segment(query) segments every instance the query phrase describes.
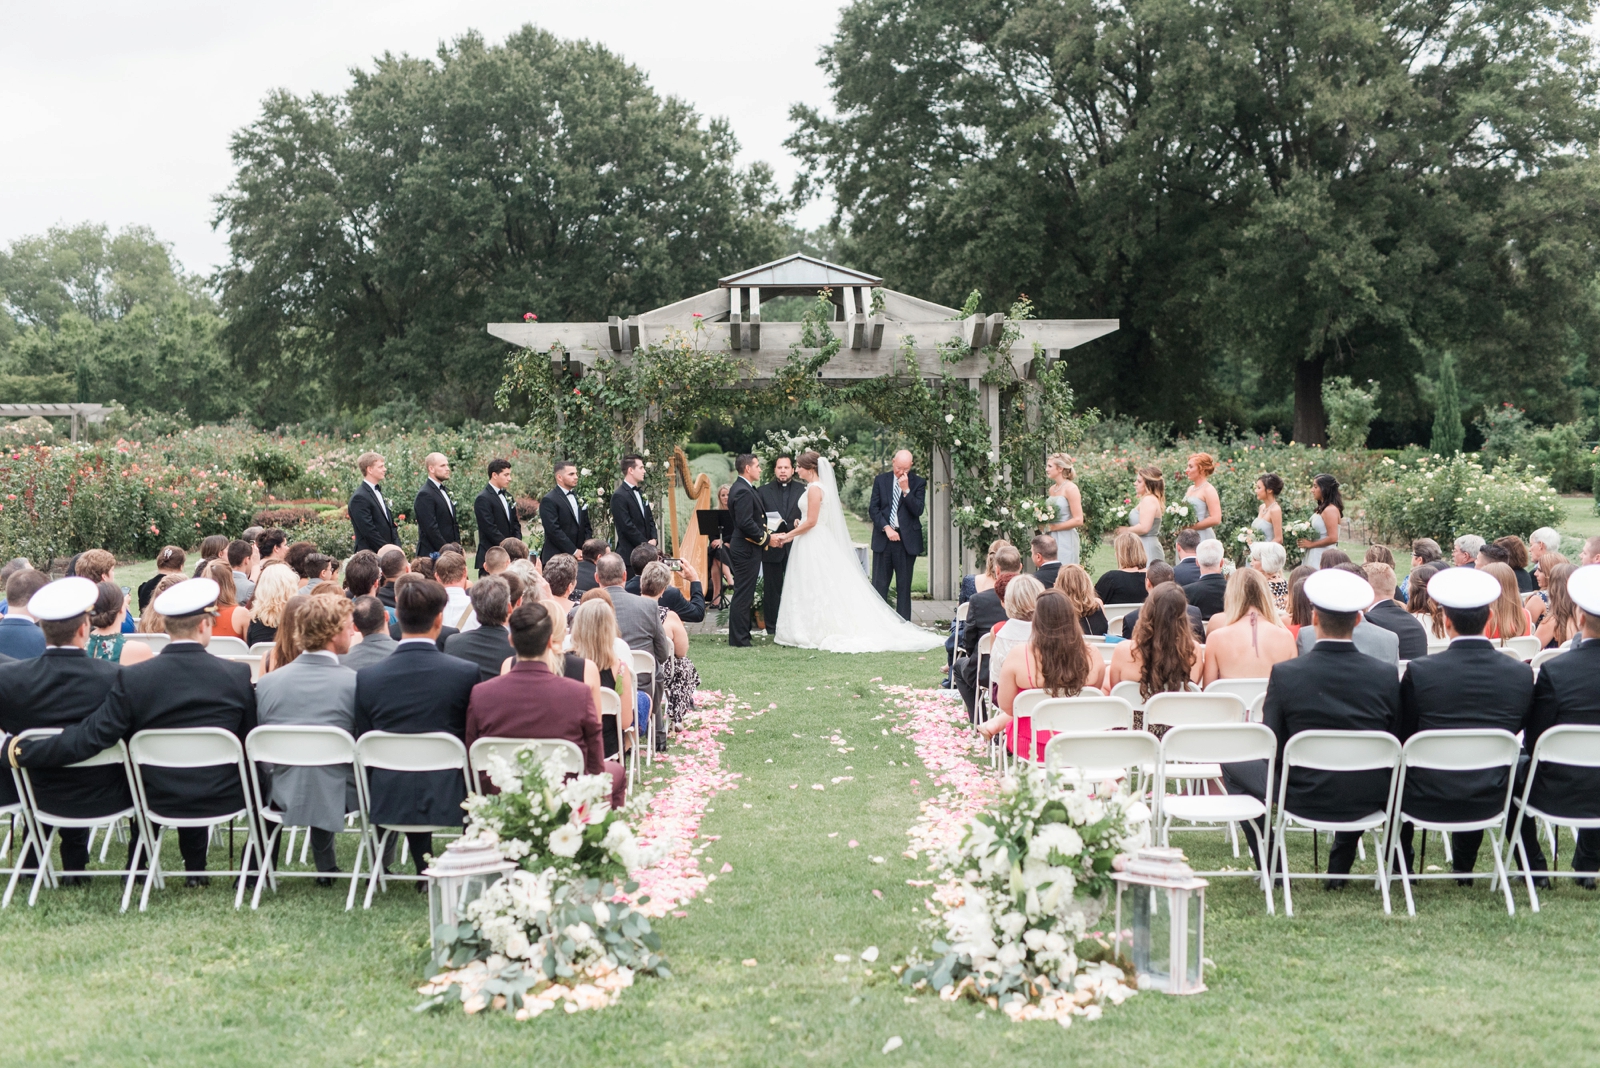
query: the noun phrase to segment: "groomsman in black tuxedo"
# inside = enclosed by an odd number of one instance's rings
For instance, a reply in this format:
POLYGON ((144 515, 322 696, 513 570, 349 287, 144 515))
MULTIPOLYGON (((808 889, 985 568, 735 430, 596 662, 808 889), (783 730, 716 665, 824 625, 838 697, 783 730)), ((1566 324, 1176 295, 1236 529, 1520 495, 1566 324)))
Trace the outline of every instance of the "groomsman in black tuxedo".
POLYGON ((475 566, 480 576, 485 575, 484 556, 488 549, 498 545, 507 538, 522 538, 522 529, 515 502, 508 488, 512 477, 510 461, 497 458, 490 462, 487 469, 488 483, 474 500, 474 512, 478 528, 477 548, 475 566))
POLYGON ((594 536, 587 509, 575 491, 579 480, 579 470, 573 462, 562 460, 554 464, 555 487, 540 502, 539 515, 544 534, 541 561, 547 563, 552 556, 563 553, 579 557, 583 543, 594 536))
POLYGON ((915 558, 923 554, 924 540, 920 517, 924 509, 926 480, 911 472, 914 456, 907 450, 900 450, 894 455, 891 471, 880 475, 875 479, 869 504, 869 516, 872 523, 873 585, 886 600, 892 574, 897 588, 896 606, 900 615, 908 621, 911 617, 911 585, 915 558))
MULTIPOLYGON (((780 456, 774 461, 774 480, 761 486, 758 491, 765 513, 778 513, 782 520, 775 532, 782 533, 790 531, 800 521, 800 502, 808 487, 795 478, 792 457, 780 456)), ((762 553, 764 621, 768 635, 776 634, 783 590, 786 565, 790 550, 788 544, 775 548, 769 544, 762 553)))
MULTIPOLYGON (((85 578, 71 577, 47 584, 27 602, 27 609, 43 632, 47 647, 42 655, 28 660, 7 660, 0 668, 0 730, 13 734, 29 729, 73 726, 96 711, 113 688, 119 672, 118 665, 85 655, 90 630, 89 615, 98 593, 96 585, 85 578)), ((66 817, 91 818, 120 811, 130 806, 126 775, 120 765, 74 770, 39 770, 32 773, 33 788, 42 808, 66 817)), ((59 829, 62 872, 87 869, 89 832, 86 828, 59 829)), ((0 768, 0 807, 18 802, 12 775, 0 768)), ((62 881, 70 886, 87 877, 65 875, 62 881)), ((24 867, 34 864, 32 858, 21 858, 24 867)))
POLYGON ((611 498, 611 513, 616 532, 616 552, 628 564, 630 577, 637 573, 632 570, 632 551, 641 544, 657 545, 659 537, 653 513, 640 488, 646 475, 643 458, 635 454, 627 454, 621 460, 622 480, 611 498))
POLYGON ((399 536, 393 512, 382 492, 381 483, 386 473, 385 460, 375 452, 365 452, 357 458, 357 465, 363 479, 349 500, 347 509, 355 534, 355 550, 380 551, 385 545, 398 544, 399 536))
POLYGON ((735 585, 730 611, 729 642, 730 647, 750 647, 751 631, 756 580, 761 566, 761 553, 770 539, 763 505, 755 484, 760 474, 760 461, 752 454, 740 454, 736 459, 737 476, 729 492, 729 509, 733 526, 733 540, 729 546, 735 585))
MULTIPOLYGON (((95 712, 53 738, 30 741, 13 754, 16 762, 27 767, 61 767, 84 760, 120 740, 146 729, 221 727, 243 740, 257 724, 255 696, 249 667, 208 653, 219 591, 216 582, 203 578, 183 581, 154 599, 153 608, 163 618, 169 641, 159 654, 147 661, 121 670, 112 689, 95 712)), ((153 810, 164 816, 196 819, 223 815, 247 807, 237 768, 229 765, 194 768, 149 768, 143 772, 145 792, 153 810)), ((179 848, 189 874, 186 885, 203 885, 209 834, 204 826, 177 828, 179 848)))
POLYGON ((459 524, 455 512, 455 504, 444 487, 451 475, 448 457, 436 452, 425 457, 427 477, 417 493, 414 505, 414 512, 418 525, 417 555, 436 557, 444 545, 460 542, 459 524))
MULTIPOLYGON (((1403 742, 1421 731, 1447 729, 1502 729, 1515 734, 1527 726, 1535 692, 1532 668, 1501 653, 1482 633, 1501 588, 1492 575, 1469 568, 1451 568, 1435 573, 1427 588, 1428 596, 1442 606, 1450 645, 1446 650, 1411 660, 1401 683, 1401 714, 1396 734, 1403 742)), ((1486 818, 1498 812, 1505 796, 1506 770, 1458 772, 1414 768, 1408 772, 1402 809, 1424 820, 1457 821, 1486 818)), ((1482 830, 1452 834, 1453 867, 1456 872, 1473 872, 1483 837, 1482 830)), ((1400 831, 1401 848, 1408 868, 1414 871, 1412 849, 1414 827, 1407 822, 1400 831)), ((1523 839, 1538 839, 1530 820, 1523 839)))
MULTIPOLYGON (((1568 592, 1582 613, 1582 633, 1576 647, 1542 664, 1534 687, 1533 704, 1524 738, 1524 752, 1530 757, 1541 735, 1553 726, 1571 724, 1600 725, 1600 566, 1592 564, 1582 566, 1568 578, 1568 592)), ((1551 764, 1540 767, 1529 797, 1530 805, 1566 815, 1600 819, 1600 770, 1551 764)), ((1580 829, 1572 862, 1573 871, 1600 872, 1600 829, 1580 829)), ((1522 840, 1527 849, 1531 870, 1545 870, 1547 864, 1536 834, 1527 831, 1537 821, 1525 816, 1522 840)), ((1594 877, 1579 879, 1579 885, 1592 890, 1596 886, 1594 877)))
MULTIPOLYGON (((1286 774, 1281 763, 1284 745, 1297 733, 1309 730, 1395 731, 1400 713, 1400 682, 1392 664, 1359 652, 1351 637, 1361 611, 1373 601, 1371 586, 1362 578, 1337 568, 1320 570, 1306 579, 1304 589, 1313 606, 1312 622, 1318 640, 1308 652, 1272 666, 1262 720, 1277 735, 1279 746, 1278 775, 1286 774)), ((1387 807, 1390 776, 1388 771, 1332 772, 1296 768, 1290 775, 1286 806, 1297 815, 1334 822, 1356 819, 1387 807)), ((1265 798, 1265 761, 1222 766, 1229 791, 1265 798)), ((1349 873, 1360 836, 1354 832, 1337 832, 1328 854, 1328 873, 1349 873)), ((1342 889, 1344 880, 1329 880, 1329 889, 1342 889)), ((1248 836, 1252 852, 1256 849, 1255 836, 1248 836)))

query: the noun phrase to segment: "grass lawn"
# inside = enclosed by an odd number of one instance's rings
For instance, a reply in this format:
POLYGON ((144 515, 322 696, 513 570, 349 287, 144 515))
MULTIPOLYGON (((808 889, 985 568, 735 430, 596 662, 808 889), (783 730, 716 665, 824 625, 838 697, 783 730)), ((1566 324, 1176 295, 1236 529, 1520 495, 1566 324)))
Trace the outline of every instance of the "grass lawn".
MULTIPOLYGON (((744 776, 739 789, 716 797, 701 831, 722 837, 708 846, 704 871, 732 865, 681 918, 660 925, 675 979, 641 981, 611 1010, 530 1021, 411 1012, 426 937, 423 901, 403 886, 380 898, 370 912, 342 913, 342 893, 295 881, 255 913, 235 911, 227 888, 158 891, 147 914, 118 915, 112 885, 47 893, 35 910, 19 902, 0 915, 0 1064, 319 1065, 540 1064, 787 1065, 801 1064, 1060 1065, 1088 1057, 1133 1064, 1565 1064, 1582 1062, 1600 1041, 1600 1024, 1588 1010, 1600 985, 1600 896, 1567 885, 1544 895, 1544 912, 1507 917, 1498 896, 1445 884, 1421 889, 1418 918, 1383 917, 1374 890, 1299 891, 1297 918, 1266 917, 1258 891, 1242 880, 1218 880, 1208 896, 1209 993, 1185 1000, 1142 994, 1095 1023, 1013 1025, 994 1013, 925 996, 909 1003, 886 969, 919 944, 922 865, 899 856, 930 778, 896 734, 880 735, 882 705, 872 680, 925 685, 937 680, 938 658, 825 655, 772 647, 732 651, 713 637, 695 637, 693 653, 708 687, 731 689, 755 706, 778 705, 760 719, 736 721, 721 760, 744 776), (870 946, 881 947, 877 965, 835 964, 832 956, 870 946), (856 750, 840 755, 825 739, 837 729, 856 750), (886 1059, 878 1051, 895 1034, 906 1046, 886 1059)), ((1181 842, 1201 864, 1231 863, 1219 837, 1190 835, 1181 842)))

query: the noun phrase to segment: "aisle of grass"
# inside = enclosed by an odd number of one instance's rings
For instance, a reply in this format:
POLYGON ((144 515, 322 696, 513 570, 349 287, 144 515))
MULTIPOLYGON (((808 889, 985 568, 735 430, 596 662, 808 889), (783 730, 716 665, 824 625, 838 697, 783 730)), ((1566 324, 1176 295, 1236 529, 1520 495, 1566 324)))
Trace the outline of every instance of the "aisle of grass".
MULTIPOLYGON (((1373 891, 1353 887, 1339 896, 1305 889, 1296 919, 1265 917, 1258 893, 1238 879, 1212 888, 1207 929, 1211 992, 1190 1000, 1141 995, 1096 1023, 1012 1025, 971 1005, 924 997, 909 1005, 886 969, 917 945, 921 893, 905 883, 926 873, 900 854, 930 777, 877 716, 884 710, 872 679, 922 685, 935 679, 936 659, 819 655, 767 646, 735 652, 711 638, 695 638, 694 655, 709 686, 732 689, 766 715, 734 724, 723 762, 745 776, 738 790, 719 795, 707 816, 705 870, 733 869, 661 931, 675 978, 643 981, 606 1012, 533 1021, 410 1013, 426 935, 421 899, 402 887, 367 912, 342 913, 342 895, 298 881, 255 913, 235 913, 224 888, 159 892, 147 915, 118 915, 111 886, 49 894, 36 910, 17 905, 0 915, 0 1063, 315 1065, 475 1063, 762 1065, 878 1063, 886 1038, 902 1035, 901 1064, 1060 1065, 1086 1057, 1166 1064, 1570 1064, 1600 1039, 1589 1005, 1599 984, 1600 897, 1568 886, 1547 894, 1545 912, 1508 917, 1486 890, 1435 884, 1419 893, 1419 918, 1383 918, 1373 891), (883 954, 869 970, 856 956, 870 944, 883 954), (836 730, 853 750, 842 754, 828 739, 836 730)), ((1191 836, 1181 843, 1206 864, 1228 862, 1216 838, 1191 836)))

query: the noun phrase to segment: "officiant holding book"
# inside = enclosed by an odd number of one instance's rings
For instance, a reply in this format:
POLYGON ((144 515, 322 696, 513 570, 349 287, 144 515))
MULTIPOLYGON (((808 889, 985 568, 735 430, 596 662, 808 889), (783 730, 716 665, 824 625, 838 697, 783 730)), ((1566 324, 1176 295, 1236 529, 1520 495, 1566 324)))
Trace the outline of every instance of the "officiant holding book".
MULTIPOLYGON (((774 533, 791 532, 800 519, 800 502, 805 492, 806 486, 795 478, 792 458, 780 455, 774 463, 774 480, 761 486, 758 492, 767 516, 769 529, 774 533), (779 522, 773 527, 774 516, 779 522)), ((790 551, 788 544, 774 548, 770 542, 762 554, 763 598, 763 614, 768 635, 776 635, 784 583, 786 566, 790 551)))

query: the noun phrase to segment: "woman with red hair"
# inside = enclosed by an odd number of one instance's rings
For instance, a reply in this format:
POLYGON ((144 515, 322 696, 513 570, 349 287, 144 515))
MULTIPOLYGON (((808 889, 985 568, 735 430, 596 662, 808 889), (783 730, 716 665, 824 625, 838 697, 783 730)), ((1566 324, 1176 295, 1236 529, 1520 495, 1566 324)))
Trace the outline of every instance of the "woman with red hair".
POLYGON ((1189 527, 1198 531, 1202 540, 1212 540, 1216 538, 1215 530, 1221 523, 1221 508, 1218 493, 1208 479, 1216 467, 1214 458, 1209 453, 1199 452, 1189 455, 1185 473, 1191 484, 1190 488, 1185 494, 1184 500, 1192 508, 1195 518, 1189 527))

